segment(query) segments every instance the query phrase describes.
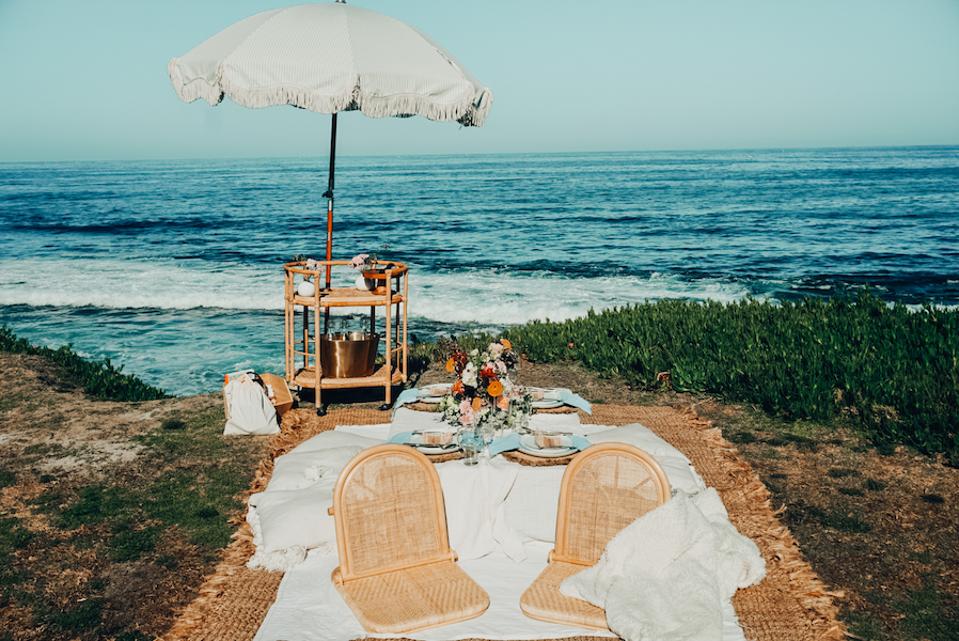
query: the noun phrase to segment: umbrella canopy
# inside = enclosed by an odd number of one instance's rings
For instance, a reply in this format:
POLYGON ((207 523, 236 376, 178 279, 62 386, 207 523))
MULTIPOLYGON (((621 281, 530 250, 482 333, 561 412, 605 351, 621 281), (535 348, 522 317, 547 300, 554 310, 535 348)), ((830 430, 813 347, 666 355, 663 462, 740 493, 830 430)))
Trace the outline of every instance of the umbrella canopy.
MULTIPOLYGON (((201 98, 215 106, 226 97, 241 105, 254 108, 285 104, 332 115, 327 202, 326 260, 332 259, 333 201, 337 112, 358 110, 371 117, 420 115, 432 120, 455 121, 465 126, 482 126, 492 103, 492 93, 473 78, 452 56, 415 29, 395 19, 338 2, 327 4, 307 4, 263 12, 239 21, 168 64, 169 75, 177 95, 187 103, 201 98)), ((326 266, 326 288, 330 289, 331 267, 326 266)))
POLYGON ((432 120, 455 121, 468 126, 482 126, 492 102, 491 92, 476 81, 452 56, 415 29, 396 19, 338 2, 327 4, 307 4, 263 12, 235 23, 181 57, 170 60, 168 71, 175 90, 181 99, 188 102, 201 98, 213 106, 226 97, 241 105, 254 108, 286 104, 322 113, 358 110, 371 117, 420 115, 432 120))

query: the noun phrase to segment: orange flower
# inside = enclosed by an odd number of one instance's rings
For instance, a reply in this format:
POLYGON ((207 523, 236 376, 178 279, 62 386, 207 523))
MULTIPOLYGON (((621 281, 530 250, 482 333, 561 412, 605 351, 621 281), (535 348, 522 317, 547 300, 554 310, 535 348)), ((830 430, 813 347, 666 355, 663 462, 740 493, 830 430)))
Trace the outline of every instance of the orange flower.
POLYGON ((461 380, 457 379, 453 384, 451 390, 453 394, 459 394, 463 393, 464 389, 464 385, 461 380))
POLYGON ((512 349, 512 342, 505 338, 501 338, 500 342, 503 346, 505 349, 510 350, 512 349))
POLYGON ((509 403, 510 405, 509 399, 505 396, 500 396, 497 402, 497 407, 502 410, 505 411, 509 409, 509 403))
POLYGON ((446 362, 445 365, 446 372, 453 373, 455 369, 455 364, 454 360, 451 356, 446 362))
POLYGON ((496 397, 501 396, 504 390, 503 385, 499 380, 493 380, 488 384, 487 389, 487 393, 492 397, 496 397))
POLYGON ((472 403, 472 407, 473 411, 478 411, 482 408, 483 400, 478 396, 473 399, 472 403))

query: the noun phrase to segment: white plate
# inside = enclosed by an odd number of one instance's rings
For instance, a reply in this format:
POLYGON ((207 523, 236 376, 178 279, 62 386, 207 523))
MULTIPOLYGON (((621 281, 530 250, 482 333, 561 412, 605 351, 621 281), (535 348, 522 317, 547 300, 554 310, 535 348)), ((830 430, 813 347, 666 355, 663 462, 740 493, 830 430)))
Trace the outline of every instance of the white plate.
POLYGON ((435 446, 419 445, 422 441, 422 436, 418 434, 414 434, 405 444, 413 447, 424 454, 432 455, 439 454, 450 453, 460 450, 459 446, 452 442, 446 446, 435 446))
POLYGON ((540 400, 531 402, 531 407, 535 409, 552 409, 560 407, 565 404, 563 401, 550 399, 544 399, 540 400))
POLYGON ((419 389, 421 395, 417 400, 420 402, 431 404, 439 403, 451 390, 452 384, 432 384, 419 389))
POLYGON ((527 390, 530 393, 537 393, 547 396, 532 401, 531 407, 535 409, 555 409, 566 404, 562 401, 548 396, 553 390, 545 388, 532 387, 528 387, 527 390))
POLYGON ((520 444, 519 451, 534 456, 548 458, 554 458, 566 456, 574 453, 578 450, 573 447, 547 448, 539 448, 536 444, 534 435, 530 434, 525 434, 520 437, 520 444))

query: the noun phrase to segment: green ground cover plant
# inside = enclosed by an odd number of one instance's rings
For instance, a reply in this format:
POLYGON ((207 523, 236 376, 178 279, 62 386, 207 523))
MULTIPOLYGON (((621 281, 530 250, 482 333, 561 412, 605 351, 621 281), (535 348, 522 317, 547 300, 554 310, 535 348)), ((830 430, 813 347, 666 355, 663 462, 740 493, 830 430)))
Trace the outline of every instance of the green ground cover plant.
POLYGON ((86 359, 77 354, 68 344, 55 349, 34 345, 25 339, 17 336, 8 326, 0 325, 0 352, 41 356, 58 369, 64 382, 80 387, 90 396, 99 400, 130 401, 154 400, 167 397, 163 390, 150 385, 133 375, 122 373, 122 367, 116 367, 107 359, 101 361, 86 359))
POLYGON ((667 300, 607 310, 564 322, 536 322, 510 329, 506 334, 533 362, 576 361, 603 376, 620 377, 635 388, 653 390, 669 385, 676 390, 715 394, 729 401, 753 403, 775 416, 823 420, 842 416, 853 420, 872 441, 881 446, 903 443, 927 453, 944 452, 954 463, 959 459, 959 310, 924 306, 918 309, 887 303, 866 292, 856 298, 808 299, 780 303, 752 300, 729 303, 667 300))

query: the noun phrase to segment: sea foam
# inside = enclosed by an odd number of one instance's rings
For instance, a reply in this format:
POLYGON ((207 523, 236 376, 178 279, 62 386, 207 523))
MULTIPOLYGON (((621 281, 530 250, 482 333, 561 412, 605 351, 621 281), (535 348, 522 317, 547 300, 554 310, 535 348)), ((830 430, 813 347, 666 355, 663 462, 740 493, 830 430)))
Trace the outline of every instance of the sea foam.
MULTIPOLYGON (((57 262, 30 259, 0 261, 0 305, 91 307, 110 309, 181 309, 212 308, 246 310, 282 310, 283 273, 280 266, 224 265, 211 270, 209 262, 192 264, 187 261, 128 261, 97 259, 79 259, 57 262)), ((732 301, 750 294, 744 285, 712 279, 686 280, 666 274, 564 277, 555 273, 481 269, 430 271, 413 265, 410 280, 410 316, 445 323, 516 324, 538 319, 565 320, 592 310, 662 298, 732 301)), ((350 286, 354 274, 348 270, 337 272, 334 285, 350 286)))

